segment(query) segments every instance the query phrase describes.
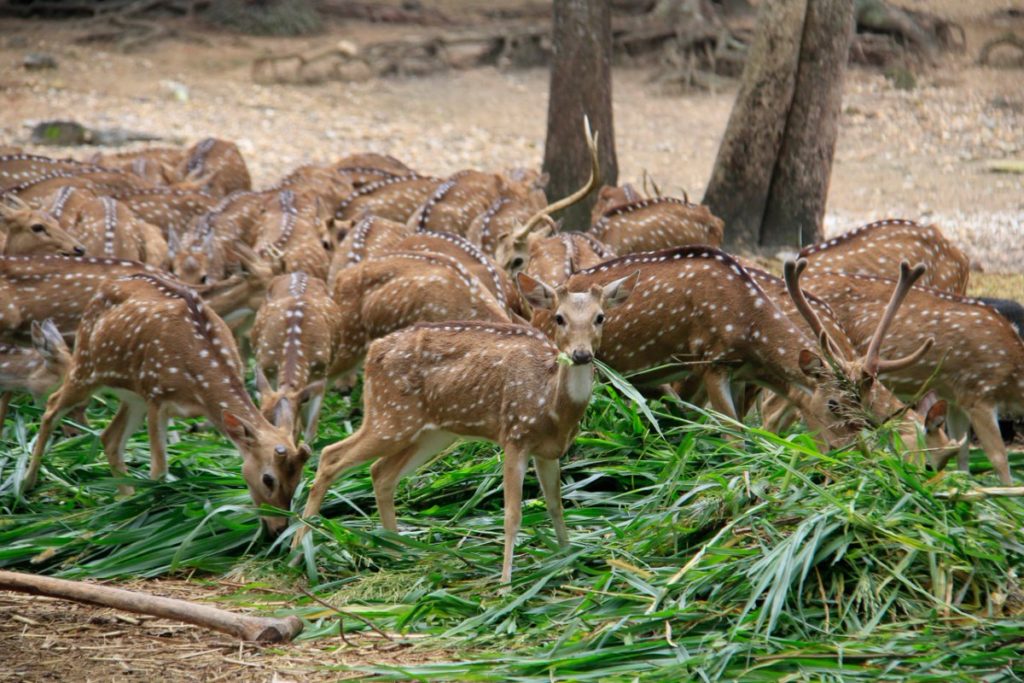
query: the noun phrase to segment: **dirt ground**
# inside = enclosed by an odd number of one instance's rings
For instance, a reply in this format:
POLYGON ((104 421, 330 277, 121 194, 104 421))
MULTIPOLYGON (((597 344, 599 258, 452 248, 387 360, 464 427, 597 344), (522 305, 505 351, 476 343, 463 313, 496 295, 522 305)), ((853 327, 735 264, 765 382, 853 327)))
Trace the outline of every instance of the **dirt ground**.
MULTIPOLYGON (((309 39, 257 39, 188 28, 189 40, 169 40, 129 55, 71 42, 83 30, 80 24, 2 20, 0 26, 0 145, 24 145, 30 124, 44 119, 74 119, 92 127, 124 127, 190 143, 210 134, 238 141, 259 184, 269 184, 298 164, 333 159, 357 150, 391 153, 426 174, 445 175, 468 166, 491 169, 539 165, 542 156, 547 97, 547 72, 481 69, 420 78, 299 86, 253 84, 250 74, 252 59, 267 52, 291 52, 331 44, 342 38, 358 43, 432 30, 353 23, 309 39), (29 72, 19 66, 26 52, 47 51, 60 62, 57 70, 29 72)), ((987 160, 1024 157, 1024 70, 974 65, 981 40, 1012 27, 1024 34, 1024 23, 993 18, 996 11, 1020 4, 1003 0, 921 0, 903 3, 940 12, 965 24, 969 49, 919 73, 915 90, 899 90, 878 71, 855 68, 847 75, 843 116, 829 200, 828 230, 833 233, 872 219, 897 216, 938 222, 988 273, 1024 271, 1024 176, 989 174, 987 160)), ((363 638, 352 648, 333 638, 269 649, 249 646, 192 627, 159 620, 117 616, 112 611, 0 593, 0 681, 97 680, 338 680, 339 673, 322 671, 323 666, 360 662, 422 661, 447 655, 363 638)), ((736 91, 667 96, 648 83, 648 71, 618 68, 614 78, 616 134, 621 180, 639 183, 646 170, 668 192, 702 196, 736 91)), ((169 580, 144 582, 146 591, 194 599, 214 599, 235 589, 169 580)), ((986 275, 976 278, 984 291, 1024 299, 1020 279, 986 275)), ((95 149, 28 148, 39 153, 85 157, 95 149)))

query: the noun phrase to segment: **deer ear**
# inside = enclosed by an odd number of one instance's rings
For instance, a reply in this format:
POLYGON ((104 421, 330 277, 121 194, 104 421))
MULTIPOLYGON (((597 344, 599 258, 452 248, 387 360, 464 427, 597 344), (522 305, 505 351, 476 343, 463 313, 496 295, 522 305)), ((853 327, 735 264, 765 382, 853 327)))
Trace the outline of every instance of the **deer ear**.
POLYGON ((553 310, 556 304, 557 296, 554 290, 549 286, 541 281, 530 276, 523 272, 518 272, 516 276, 517 284, 524 299, 535 309, 540 309, 553 310))
POLYGON ((256 439, 256 430, 251 424, 234 413, 226 411, 222 414, 222 418, 226 435, 232 440, 238 443, 253 444, 256 439))
POLYGON ((623 303, 628 299, 637 284, 639 279, 640 271, 638 270, 629 275, 614 281, 604 286, 602 294, 603 306, 608 309, 614 308, 623 303))
POLYGON ((257 364, 255 371, 256 389, 262 394, 268 393, 272 391, 272 388, 268 380, 261 367, 257 364))
POLYGON ((944 400, 937 400, 927 412, 925 419, 925 426, 928 433, 934 432, 941 428, 945 424, 948 408, 948 403, 944 400))
POLYGON ((318 393, 322 392, 325 387, 325 380, 318 380, 311 383, 304 388, 297 399, 300 404, 305 402, 318 393))
POLYGON ((827 372, 824 362, 818 355, 807 349, 801 349, 799 356, 799 367, 804 374, 815 379, 821 379, 827 376, 827 372))

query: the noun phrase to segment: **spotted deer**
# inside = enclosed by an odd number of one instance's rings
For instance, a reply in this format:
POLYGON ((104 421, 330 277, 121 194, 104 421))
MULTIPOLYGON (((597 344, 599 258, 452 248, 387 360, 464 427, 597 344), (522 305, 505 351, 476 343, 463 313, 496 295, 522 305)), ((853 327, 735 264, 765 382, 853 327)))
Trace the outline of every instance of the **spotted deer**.
POLYGON ((142 273, 159 273, 158 269, 133 261, 95 257, 48 256, 0 257, 0 339, 9 340, 27 339, 32 321, 42 322, 49 317, 65 337, 72 338, 79 325, 84 310, 105 281, 142 273))
POLYGON ((533 188, 535 178, 527 176, 521 181, 514 181, 500 174, 487 173, 471 169, 458 172, 442 182, 419 208, 414 213, 408 222, 419 231, 437 231, 463 236, 467 234, 474 219, 486 211, 497 198, 505 197, 540 208, 546 203, 542 189, 533 188))
POLYGON ((303 271, 309 276, 326 280, 331 259, 322 244, 320 223, 323 219, 312 202, 306 201, 304 205, 292 190, 286 189, 276 193, 275 201, 258 220, 258 237, 254 248, 257 253, 280 253, 287 272, 303 271))
POLYGON ((4 188, 3 192, 17 195, 26 201, 33 201, 49 195, 62 187, 70 185, 92 190, 103 195, 114 195, 119 193, 140 191, 136 183, 141 183, 127 174, 122 174, 109 171, 72 173, 64 171, 55 171, 12 186, 4 188))
POLYGON ((329 373, 330 382, 357 368, 362 361, 370 342, 389 333, 418 322, 433 322, 449 320, 477 320, 493 322, 510 322, 506 310, 483 284, 459 261, 443 254, 395 251, 359 263, 338 273, 331 286, 332 298, 340 310, 338 342, 333 354, 333 365, 329 373))
POLYGON ((424 203, 442 182, 437 178, 415 174, 390 177, 362 185, 338 205, 335 214, 337 220, 353 220, 372 215, 400 222, 407 222, 420 205, 424 203))
POLYGON ((465 236, 489 255, 495 256, 499 242, 505 239, 529 220, 544 204, 538 206, 530 200, 517 200, 507 197, 499 197, 485 211, 474 218, 465 236))
POLYGON ((263 414, 271 423, 296 435, 302 430, 307 444, 314 440, 328 374, 332 366, 332 354, 338 340, 339 325, 343 319, 339 308, 332 299, 326 283, 301 271, 278 276, 271 284, 251 330, 251 339, 257 362, 257 387, 260 393, 260 407, 263 414))
POLYGON ((216 197, 223 197, 235 191, 251 190, 251 178, 243 156, 235 143, 215 138, 205 138, 188 149, 184 157, 174 169, 178 181, 202 177, 202 191, 216 197))
POLYGON ((28 393, 37 401, 50 395, 63 380, 70 362, 71 354, 60 332, 51 320, 47 319, 41 322, 35 320, 31 324, 31 348, 0 343, 0 411, 0 428, 5 421, 9 403, 14 393, 28 393))
POLYGON ((926 270, 919 285, 962 295, 966 293, 969 276, 969 260, 965 253, 946 238, 937 226, 919 224, 910 220, 888 219, 864 225, 824 242, 804 247, 798 256, 807 260, 810 274, 820 270, 836 271, 890 278, 902 260, 925 265, 926 270))
POLYGON ((596 201, 591 211, 591 224, 596 223, 606 211, 624 205, 641 201, 646 198, 631 184, 627 183, 621 186, 612 186, 604 185, 599 189, 596 201))
MULTIPOLYGON (((991 307, 977 300, 918 285, 907 292, 905 305, 899 316, 892 317, 885 305, 885 293, 893 287, 892 279, 808 268, 806 276, 808 288, 829 303, 856 348, 872 351, 877 347, 888 353, 907 353, 927 339, 934 340, 933 348, 916 364, 880 370, 880 378, 899 394, 914 395, 927 385, 952 406, 950 425, 954 432, 966 432, 965 420, 973 427, 990 462, 1002 482, 1009 484, 1011 480, 1005 445, 1000 437, 997 420, 1000 415, 1015 416, 1024 414, 1024 344, 1009 321, 991 307), (881 321, 891 323, 892 331, 881 344, 869 331, 881 321)), ((948 455, 935 463, 941 469, 952 455, 948 455)), ((959 464, 963 470, 967 465, 965 450, 959 464)), ((910 266, 901 264, 901 279, 910 266)))
MULTIPOLYGON (((145 417, 148 423, 152 478, 161 478, 166 472, 166 429, 169 416, 205 416, 238 447, 243 460, 242 472, 255 504, 269 504, 287 510, 310 452, 307 446, 296 447, 290 433, 269 423, 250 399, 242 379, 243 366, 227 326, 188 288, 163 276, 147 273, 105 282, 85 311, 65 383, 48 400, 24 481, 26 489, 35 484, 48 440, 59 418, 74 406, 86 402, 98 389, 106 387, 122 398, 118 412, 100 437, 114 475, 127 477, 123 454, 126 442, 145 417)), ((263 517, 266 527, 274 536, 287 525, 286 518, 263 517)), ((131 488, 121 485, 122 493, 129 493, 131 488)))
POLYGON ((125 205, 110 197, 98 195, 91 190, 72 186, 66 186, 37 202, 55 218, 66 231, 80 241, 88 255, 112 257, 135 260, 163 268, 168 262, 168 246, 159 228, 140 219, 125 205))
MULTIPOLYGON (((532 457, 559 545, 568 546, 568 534, 562 512, 559 459, 572 445, 591 394, 594 374, 593 358, 601 343, 604 319, 629 298, 638 277, 634 274, 578 293, 552 288, 521 273, 517 277, 525 298, 535 310, 547 310, 560 322, 554 343, 529 326, 459 321, 416 325, 378 340, 370 348, 366 362, 363 423, 352 436, 323 450, 303 516, 308 519, 317 514, 332 482, 347 469, 375 459, 370 473, 383 527, 397 532, 393 493, 401 477, 420 466, 459 438, 485 439, 498 443, 504 451, 503 478, 505 511, 502 583, 510 583, 515 542, 521 523, 522 487, 528 460, 532 457), (568 357, 569 363, 559 362, 560 353, 568 357)), ((305 528, 299 528, 292 547, 300 544, 305 528)))
POLYGON ((81 162, 71 159, 56 159, 40 155, 21 153, 0 155, 0 187, 8 190, 14 186, 25 185, 55 174, 76 175, 93 172, 102 173, 110 170, 96 165, 81 162))
POLYGON ((351 183, 354 189, 358 189, 367 184, 393 177, 414 175, 415 171, 393 156, 374 153, 359 153, 342 158, 330 166, 334 171, 351 183))
POLYGON ((716 247, 721 246, 724 224, 722 220, 712 215, 706 206, 691 203, 686 200, 669 197, 657 197, 613 206, 605 211, 590 229, 589 233, 619 255, 664 249, 693 244, 701 244, 716 247))
POLYGON ((217 204, 217 200, 212 196, 203 192, 165 188, 152 189, 113 193, 109 196, 127 206, 139 219, 159 228, 168 245, 169 256, 173 257, 178 249, 180 238, 188 229, 193 220, 210 210, 217 204))
POLYGON ((2 248, 0 254, 7 256, 42 255, 46 254, 81 255, 85 253, 85 248, 81 242, 62 228, 56 219, 49 213, 31 206, 15 195, 5 195, 0 198, 0 239, 2 248))
POLYGON ((152 147, 134 151, 108 154, 97 153, 88 158, 86 163, 135 175, 153 186, 170 186, 181 179, 175 169, 183 162, 187 153, 186 149, 165 147, 161 148, 152 147))
MULTIPOLYGON (((830 363, 820 348, 819 336, 806 334, 782 310, 735 258, 715 248, 700 245, 620 257, 574 274, 565 285, 569 291, 584 291, 639 270, 639 280, 631 301, 608 316, 600 358, 621 372, 643 371, 677 362, 702 383, 713 409, 737 420, 738 412, 731 389, 733 382, 751 382, 793 400, 819 438, 831 446, 843 445, 865 425, 880 424, 892 415, 895 399, 881 383, 866 381, 853 373, 856 367, 830 363)), ((556 333, 556 322, 546 310, 534 311, 533 324, 550 335, 556 333)), ((645 380, 654 383, 668 379, 663 370, 645 380)))
POLYGON ((337 272, 371 257, 394 249, 395 245, 414 232, 408 224, 369 215, 350 225, 348 221, 338 228, 335 236, 338 246, 333 252, 328 282, 332 282, 337 272))
POLYGON ((592 267, 615 257, 611 249, 585 232, 567 232, 528 240, 529 254, 524 271, 532 277, 555 286, 563 284, 577 271, 592 267))

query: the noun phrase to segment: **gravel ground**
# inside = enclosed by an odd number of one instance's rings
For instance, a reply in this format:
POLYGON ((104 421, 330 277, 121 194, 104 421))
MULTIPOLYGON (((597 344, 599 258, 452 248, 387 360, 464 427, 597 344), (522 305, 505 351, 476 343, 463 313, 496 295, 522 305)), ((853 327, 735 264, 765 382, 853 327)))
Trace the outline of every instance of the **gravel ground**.
MULTIPOLYGON (((71 23, 2 21, 0 29, 0 87, 5 105, 0 110, 0 144, 23 143, 29 123, 48 118, 73 118, 93 127, 119 126, 192 141, 211 134, 236 140, 246 155, 257 183, 268 184, 300 163, 330 160, 355 150, 392 153, 423 172, 442 176, 468 166, 491 169, 539 165, 542 154, 548 78, 544 70, 506 72, 484 69, 413 79, 394 79, 311 87, 254 85, 248 73, 252 58, 267 51, 285 52, 325 45, 342 37, 363 42, 378 36, 381 26, 352 24, 327 36, 305 39, 246 39, 197 32, 198 42, 164 41, 142 54, 125 55, 70 43, 77 31, 71 23), (19 65, 24 53, 34 50, 51 52, 61 64, 56 71, 26 72, 19 65), (187 86, 188 100, 176 99, 174 82, 187 86)), ((898 90, 878 72, 854 69, 847 76, 843 118, 829 200, 827 229, 831 234, 880 217, 897 216, 938 222, 988 272, 1021 271, 1024 260, 1021 226, 1024 221, 1024 176, 991 174, 984 169, 987 160, 1024 157, 1024 92, 1021 69, 974 67, 969 55, 953 56, 919 76, 916 90, 898 90)), ((646 169, 665 191, 701 197, 734 99, 734 92, 663 97, 646 80, 646 72, 621 68, 615 72, 615 115, 621 180, 638 182, 646 169)), ((87 156, 92 149, 35 148, 45 154, 87 156)))

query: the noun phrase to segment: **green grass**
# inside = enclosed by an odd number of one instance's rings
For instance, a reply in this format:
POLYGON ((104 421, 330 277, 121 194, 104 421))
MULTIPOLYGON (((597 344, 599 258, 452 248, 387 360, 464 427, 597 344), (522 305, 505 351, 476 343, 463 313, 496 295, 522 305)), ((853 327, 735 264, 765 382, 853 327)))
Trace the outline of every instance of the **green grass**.
MULTIPOLYGON (((144 431, 133 438, 135 496, 120 500, 94 434, 60 440, 49 450, 39 488, 22 500, 14 492, 40 412, 27 403, 16 404, 0 456, 0 566, 69 577, 231 576, 251 583, 230 599, 245 606, 286 599, 291 607, 270 610, 300 615, 307 623, 304 639, 368 630, 365 620, 390 633, 419 636, 416 647, 459 653, 447 662, 362 669, 386 680, 528 681, 697 680, 1019 681, 1024 667, 1024 595, 1016 577, 1024 572, 1024 503, 1006 497, 955 503, 935 495, 973 483, 960 473, 935 478, 881 447, 821 454, 805 434, 777 435, 720 421, 716 416, 653 402, 649 415, 607 386, 599 387, 576 444, 563 460, 563 493, 572 546, 558 550, 535 480, 529 474, 511 592, 501 594, 502 510, 500 452, 487 444, 461 444, 401 484, 397 499, 402 534, 386 533, 378 526, 367 467, 348 474, 333 487, 297 569, 288 565, 288 535, 274 546, 262 541, 233 448, 212 434, 187 434, 171 449, 171 482, 150 483, 144 431), (307 598, 296 586, 308 582, 314 594, 345 611, 344 617, 307 598)), ((359 396, 328 401, 317 450, 351 432, 359 396)), ((974 480, 990 483, 983 455, 978 453, 974 480)), ((100 428, 110 411, 101 405, 91 415, 100 428)))

